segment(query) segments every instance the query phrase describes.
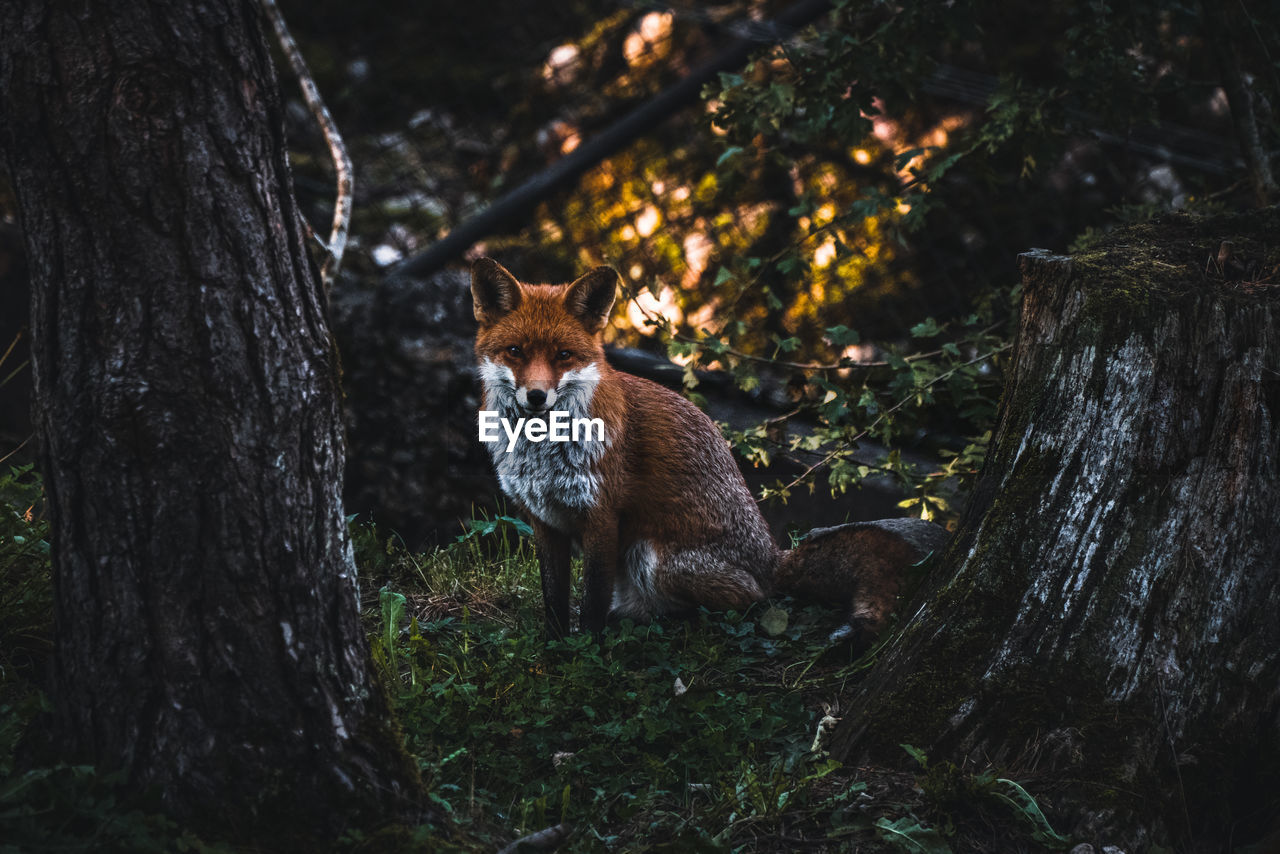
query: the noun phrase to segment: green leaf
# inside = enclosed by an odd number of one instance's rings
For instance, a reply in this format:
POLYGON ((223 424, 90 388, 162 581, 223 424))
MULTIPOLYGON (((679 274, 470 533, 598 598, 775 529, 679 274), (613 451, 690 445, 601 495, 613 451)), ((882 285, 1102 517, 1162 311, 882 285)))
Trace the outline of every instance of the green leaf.
POLYGON ((903 743, 899 745, 923 768, 927 769, 928 765, 926 755, 924 751, 912 745, 903 743))
POLYGON ((942 835, 935 829, 926 826, 913 816, 908 815, 891 823, 886 817, 881 817, 876 823, 877 834, 895 850, 915 854, 952 854, 952 850, 942 835))
POLYGON ((788 611, 775 607, 769 607, 760 618, 758 622, 763 631, 772 638, 780 635, 786 630, 789 619, 788 611))
POLYGON ((905 168, 909 162, 918 156, 926 153, 930 149, 921 147, 922 148, 914 148, 906 150, 896 155, 894 162, 894 169, 900 171, 905 168))
POLYGON ((717 160, 715 165, 717 169, 721 168, 728 162, 743 152, 742 146, 730 146, 723 152, 717 160))
POLYGON ((383 629, 382 639, 385 645, 386 653, 390 656, 395 646, 395 641, 399 633, 399 625, 405 614, 407 598, 402 594, 391 590, 389 586, 385 586, 380 589, 379 598, 383 629))
POLYGON ((785 353, 789 353, 793 352, 799 348, 801 344, 800 340, 794 337, 790 337, 785 339, 777 339, 775 336, 775 343, 779 350, 785 353))
POLYGON ((941 330, 937 325, 935 319, 929 316, 926 320, 911 327, 910 334, 916 338, 926 338, 933 337, 939 334, 941 330))
POLYGON ((682 373, 682 382, 685 389, 690 390, 697 387, 700 381, 698 380, 693 362, 685 364, 682 373))
POLYGON ((720 72, 718 76, 721 86, 726 89, 742 86, 745 82, 743 76, 740 74, 728 72, 720 72))
POLYGON ((1070 846, 1070 840, 1054 831, 1035 799, 1017 782, 1004 778, 998 778, 996 782, 1005 785, 1013 791, 1013 798, 998 792, 994 793, 1012 805, 1018 813, 1036 828, 1032 837, 1038 842, 1056 848, 1065 848, 1070 846))
POLYGON ((826 336, 832 346, 838 349, 843 349, 846 347, 859 344, 861 340, 859 332, 844 325, 837 325, 839 326, 830 327, 825 330, 826 336))
POLYGON ((533 536, 534 531, 530 525, 520 518, 505 515, 501 515, 495 518, 500 521, 505 522, 513 526, 520 535, 524 536, 533 536))

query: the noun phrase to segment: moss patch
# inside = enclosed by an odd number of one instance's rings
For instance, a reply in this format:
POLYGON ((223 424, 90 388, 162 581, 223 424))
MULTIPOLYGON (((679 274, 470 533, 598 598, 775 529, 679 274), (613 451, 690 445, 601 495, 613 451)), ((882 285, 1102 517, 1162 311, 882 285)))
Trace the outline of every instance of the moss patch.
POLYGON ((1280 208, 1275 207, 1239 214, 1205 217, 1176 213, 1118 230, 1095 243, 1085 252, 1073 257, 1076 279, 1087 284, 1085 317, 1102 319, 1127 316, 1167 305, 1182 298, 1211 291, 1246 300, 1280 300, 1280 208), (1225 240, 1232 246, 1219 264, 1219 252, 1225 240))

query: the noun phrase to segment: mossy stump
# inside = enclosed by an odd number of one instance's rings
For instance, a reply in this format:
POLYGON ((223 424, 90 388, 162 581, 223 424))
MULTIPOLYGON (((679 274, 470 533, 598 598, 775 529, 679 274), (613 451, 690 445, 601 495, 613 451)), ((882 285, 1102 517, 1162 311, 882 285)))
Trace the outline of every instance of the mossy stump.
POLYGON ((1275 834, 1280 788, 1280 500, 1280 213, 1274 208, 1242 215, 1201 219, 1180 215, 1118 232, 1072 259, 1038 250, 1021 255, 1024 289, 1022 316, 987 465, 956 538, 920 593, 903 611, 905 625, 847 704, 850 710, 833 740, 833 755, 849 761, 901 761, 901 742, 925 749, 933 763, 949 760, 976 771, 993 767, 1028 783, 1063 830, 1082 840, 1142 851, 1154 844, 1213 850, 1275 834))

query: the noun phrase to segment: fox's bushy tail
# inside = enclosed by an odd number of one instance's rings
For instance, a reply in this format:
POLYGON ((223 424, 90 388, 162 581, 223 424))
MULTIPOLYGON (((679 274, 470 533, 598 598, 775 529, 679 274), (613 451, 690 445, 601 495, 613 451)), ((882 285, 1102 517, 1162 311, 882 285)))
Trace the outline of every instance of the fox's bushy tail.
POLYGON ((845 622, 830 635, 830 643, 850 641, 858 648, 869 647, 887 623, 907 569, 940 549, 948 540, 948 532, 940 526, 924 520, 900 518, 846 524, 812 530, 796 548, 782 552, 775 576, 775 587, 779 592, 841 606, 845 609, 845 622))

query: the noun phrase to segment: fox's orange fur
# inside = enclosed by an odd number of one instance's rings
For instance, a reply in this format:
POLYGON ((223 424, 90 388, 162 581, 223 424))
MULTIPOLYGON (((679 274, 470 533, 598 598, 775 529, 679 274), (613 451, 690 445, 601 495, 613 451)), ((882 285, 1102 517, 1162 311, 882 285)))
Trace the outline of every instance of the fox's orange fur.
POLYGON ((604 441, 536 443, 521 437, 509 451, 504 441, 489 445, 504 492, 528 512, 535 530, 549 631, 556 636, 569 629, 569 564, 572 543, 581 545, 584 561, 583 629, 599 632, 611 615, 647 620, 659 614, 705 606, 716 609, 740 609, 771 594, 775 587, 844 601, 862 639, 879 628, 892 605, 902 567, 923 557, 938 541, 915 520, 893 520, 824 535, 822 541, 786 554, 779 552, 724 439, 709 418, 685 398, 657 384, 613 369, 605 360, 600 338, 615 298, 619 276, 610 268, 597 268, 567 286, 522 284, 493 260, 483 258, 473 265, 472 297, 479 328, 475 348, 485 389, 485 406, 514 422, 519 418, 544 418, 553 410, 604 421, 604 441))

